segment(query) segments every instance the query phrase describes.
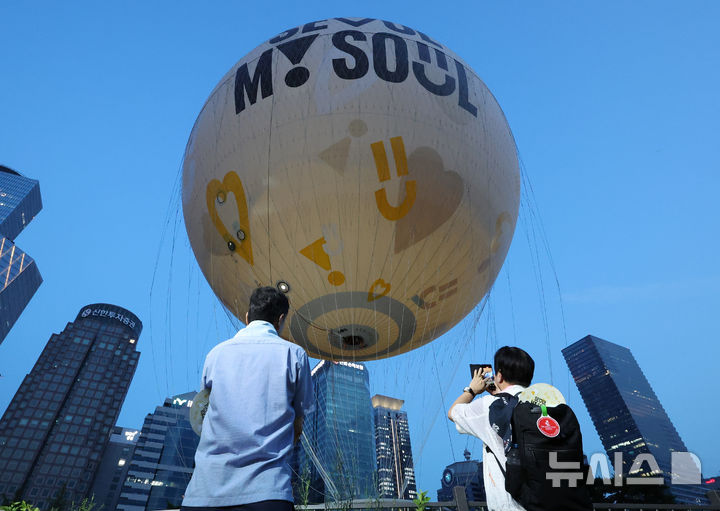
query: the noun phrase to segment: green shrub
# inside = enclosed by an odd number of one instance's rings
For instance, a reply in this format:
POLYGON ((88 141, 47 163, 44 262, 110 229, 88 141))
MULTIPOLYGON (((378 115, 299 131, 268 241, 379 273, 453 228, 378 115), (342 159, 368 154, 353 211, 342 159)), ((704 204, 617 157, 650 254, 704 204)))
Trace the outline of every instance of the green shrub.
POLYGON ((427 491, 420 491, 418 497, 413 500, 416 506, 417 511, 424 511, 427 504, 431 499, 427 494, 427 491))
POLYGON ((0 506, 0 511, 40 511, 36 507, 24 501, 16 502, 9 505, 4 506, 0 506))

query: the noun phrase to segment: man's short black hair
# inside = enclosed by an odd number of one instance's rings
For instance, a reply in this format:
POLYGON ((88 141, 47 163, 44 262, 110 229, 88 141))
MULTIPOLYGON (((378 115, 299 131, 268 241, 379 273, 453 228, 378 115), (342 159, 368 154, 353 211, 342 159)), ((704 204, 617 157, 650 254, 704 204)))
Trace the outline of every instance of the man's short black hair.
POLYGON ((495 373, 502 372, 503 379, 509 383, 520 385, 526 387, 530 386, 534 371, 534 362, 528 353, 519 348, 515 347, 504 346, 497 351, 494 357, 494 366, 495 373))
POLYGON ((248 315, 248 322, 259 320, 266 321, 276 326, 280 316, 287 313, 289 309, 289 302, 287 296, 273 287, 266 286, 255 289, 251 296, 250 301, 248 315))

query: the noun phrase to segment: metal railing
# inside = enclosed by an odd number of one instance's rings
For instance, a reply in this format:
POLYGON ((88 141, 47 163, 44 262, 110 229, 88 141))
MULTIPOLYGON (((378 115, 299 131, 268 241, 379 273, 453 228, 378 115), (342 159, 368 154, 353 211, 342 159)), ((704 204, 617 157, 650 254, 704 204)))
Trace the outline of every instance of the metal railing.
MULTIPOLYGON (((412 500, 394 499, 381 499, 360 499, 295 506, 295 511, 329 511, 333 510, 344 511, 352 509, 374 510, 399 510, 415 511, 418 507, 412 500)), ((596 511, 610 510, 643 511, 695 511, 699 510, 712 511, 720 511, 720 495, 716 492, 709 492, 711 504, 705 505, 634 503, 619 503, 615 504, 601 503, 594 503, 592 508, 596 511)), ((454 501, 440 502, 426 502, 424 507, 436 510, 475 511, 489 511, 486 502, 478 501, 468 501, 464 486, 455 486, 453 490, 454 501)), ((180 511, 175 508, 164 511, 180 511)))
MULTIPOLYGON (((316 504, 304 506, 300 505, 295 506, 296 511, 328 511, 333 510, 342 511, 351 509, 376 510, 404 510, 415 511, 417 507, 414 502, 408 500, 386 499, 357 499, 351 501, 316 504)), ((715 511, 720 511, 720 505, 696 505, 674 504, 622 504, 595 503, 592 508, 596 511, 609 510, 668 511, 694 511, 698 510, 715 511)), ((462 511, 488 511, 487 503, 480 501, 466 501, 464 505, 456 501, 438 502, 429 502, 425 504, 426 509, 438 510, 442 509, 462 511)))
MULTIPOLYGON (((403 510, 414 511, 418 508, 412 500, 392 499, 356 499, 352 500, 308 505, 295 505, 295 511, 326 511, 335 510, 342 511, 351 509, 376 510, 403 510)), ((593 503, 593 509, 597 511, 608 510, 667 511, 693 511, 697 510, 720 511, 720 498, 714 495, 710 496, 712 504, 708 505, 664 504, 655 504, 649 503, 641 504, 619 503, 615 504, 601 503, 593 503)), ((440 502, 426 502, 425 508, 454 510, 459 511, 489 511, 486 502, 478 501, 468 501, 466 496, 465 487, 456 485, 453 489, 454 501, 440 502)))

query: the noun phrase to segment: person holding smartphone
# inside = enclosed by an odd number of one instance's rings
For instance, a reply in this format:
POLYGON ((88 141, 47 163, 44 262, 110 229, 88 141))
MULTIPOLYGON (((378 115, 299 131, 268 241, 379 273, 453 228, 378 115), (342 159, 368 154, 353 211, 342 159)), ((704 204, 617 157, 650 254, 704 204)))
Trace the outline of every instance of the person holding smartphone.
POLYGON ((494 356, 494 364, 495 373, 493 378, 486 377, 489 368, 485 364, 472 368, 473 372, 470 383, 455 401, 448 411, 448 417, 455 425, 458 433, 475 436, 484 442, 483 458, 483 473, 488 510, 512 511, 525 509, 505 490, 506 443, 508 439, 508 431, 503 430, 508 426, 516 400, 510 399, 530 385, 534 372, 534 362, 528 353, 519 348, 506 346, 499 349, 494 356), (495 386, 495 390, 488 390, 491 383, 495 386), (487 391, 486 395, 479 396, 487 391))

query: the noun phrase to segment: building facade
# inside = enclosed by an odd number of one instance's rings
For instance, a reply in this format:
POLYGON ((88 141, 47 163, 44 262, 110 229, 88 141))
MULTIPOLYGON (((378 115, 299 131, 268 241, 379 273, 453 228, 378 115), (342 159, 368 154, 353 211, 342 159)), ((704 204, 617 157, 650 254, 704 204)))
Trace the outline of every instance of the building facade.
POLYGON ((38 181, 25 177, 10 169, 0 165, 0 344, 2 342, 42 282, 42 278, 33 259, 14 244, 15 239, 42 208, 42 204, 38 181))
POLYGON ((0 421, 0 467, 0 499, 23 499, 45 511, 60 499, 78 502, 89 494, 98 465, 108 442, 139 360, 137 341, 142 329, 141 321, 128 310, 111 304, 93 304, 82 308, 74 321, 58 334, 53 334, 30 373, 26 376, 0 421))
POLYGON ((682 503, 705 503, 704 493, 699 486, 672 483, 673 470, 672 457, 674 452, 683 453, 688 452, 685 445, 637 362, 628 348, 589 335, 562 350, 564 357, 610 460, 614 460, 616 452, 622 455, 622 470, 624 476, 637 477, 653 477, 662 476, 676 500, 682 503), (657 467, 647 463, 637 466, 635 462, 639 455, 649 455, 655 460, 657 467))
POLYGON ((381 395, 374 395, 371 400, 374 414, 376 454, 377 458, 378 490, 379 497, 384 498, 413 499, 417 498, 417 493, 407 413, 401 409, 404 401, 381 395))
POLYGON ((374 430, 368 371, 363 363, 321 361, 312 371, 313 384, 316 402, 315 411, 305 418, 303 439, 296 451, 295 475, 294 480, 296 503, 316 503, 377 497, 377 478, 374 430))
POLYGON ((441 479, 441 487, 437 492, 437 496, 438 502, 449 502, 454 500, 453 489, 457 486, 464 486, 467 500, 470 501, 485 501, 486 497, 484 485, 483 472, 483 463, 471 459, 471 453, 466 449, 464 453, 465 460, 448 465, 444 470, 441 479))
POLYGON ((100 462, 91 491, 97 506, 102 506, 102 510, 108 511, 116 509, 123 484, 126 478, 132 457, 139 438, 140 431, 136 429, 123 428, 116 426, 113 430, 108 444, 100 462))
POLYGON ((189 412, 195 392, 190 392, 166 399, 163 405, 156 408, 155 412, 146 416, 120 495, 116 509, 123 511, 147 511, 163 509, 176 509, 181 507, 183 496, 194 469, 194 457, 200 437, 192 430, 189 418, 189 412))

